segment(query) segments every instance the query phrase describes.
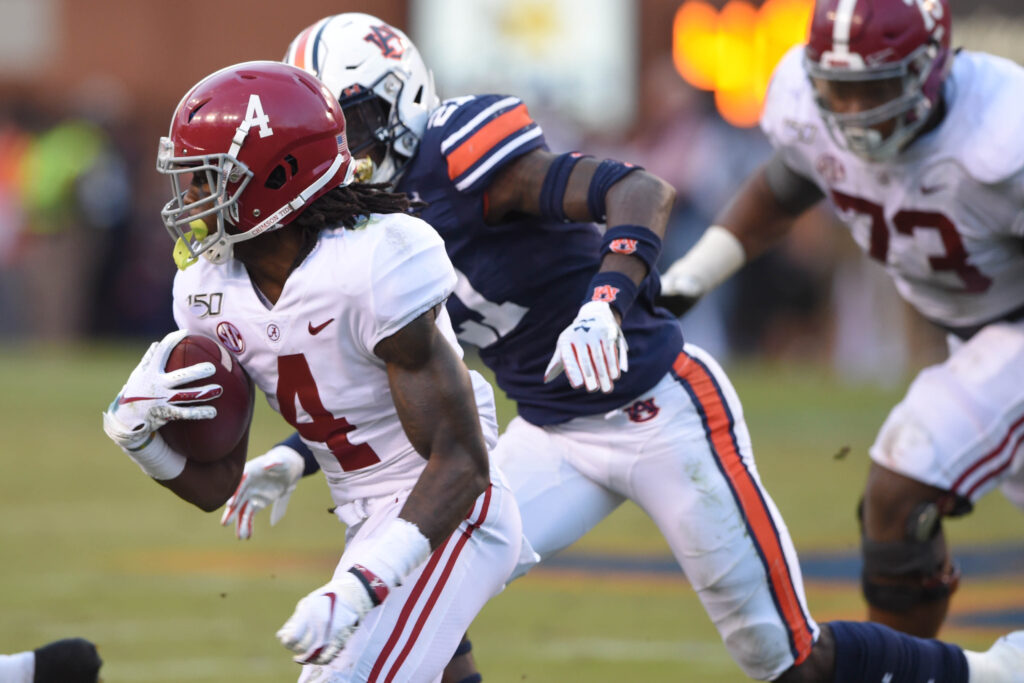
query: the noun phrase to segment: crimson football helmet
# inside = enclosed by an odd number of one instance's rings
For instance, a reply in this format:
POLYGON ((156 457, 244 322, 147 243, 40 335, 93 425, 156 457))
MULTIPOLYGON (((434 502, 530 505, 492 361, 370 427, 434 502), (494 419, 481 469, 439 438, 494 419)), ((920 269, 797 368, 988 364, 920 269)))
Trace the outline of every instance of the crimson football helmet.
POLYGON ((432 76, 415 46, 402 31, 371 15, 360 13, 345 13, 324 18, 301 31, 289 45, 284 62, 307 70, 322 80, 339 102, 349 122, 349 140, 352 153, 357 157, 374 146, 380 146, 382 153, 372 167, 370 182, 390 182, 396 180, 408 160, 414 155, 426 128, 428 116, 439 103, 432 76))
POLYGON ((952 66, 951 35, 951 11, 947 0, 817 0, 804 57, 805 68, 815 86, 819 109, 836 143, 869 160, 880 161, 892 158, 925 125, 940 99, 943 84, 952 66), (889 81, 880 88, 896 86, 897 96, 858 113, 833 111, 821 90, 830 83, 867 83, 889 81), (892 129, 884 135, 878 128, 892 129))
POLYGON ((319 81, 303 70, 277 62, 263 61, 233 65, 204 78, 185 95, 174 112, 168 136, 160 140, 156 170, 170 177, 173 195, 160 214, 175 244, 174 259, 181 270, 195 262, 200 254, 219 264, 231 257, 233 245, 289 223, 305 206, 332 188, 351 182, 352 165, 345 135, 345 119, 336 100, 319 81), (216 231, 209 230, 210 217, 215 218, 216 231))

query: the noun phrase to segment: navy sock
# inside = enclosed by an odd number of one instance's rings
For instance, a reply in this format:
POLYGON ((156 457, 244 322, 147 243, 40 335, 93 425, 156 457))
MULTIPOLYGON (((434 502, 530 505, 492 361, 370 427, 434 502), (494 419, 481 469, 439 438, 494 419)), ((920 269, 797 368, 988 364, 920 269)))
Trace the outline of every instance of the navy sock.
POLYGON ((868 681, 891 683, 968 683, 968 664, 961 648, 941 641, 910 636, 880 624, 869 622, 834 621, 828 623, 835 643, 835 683, 861 683, 868 681))

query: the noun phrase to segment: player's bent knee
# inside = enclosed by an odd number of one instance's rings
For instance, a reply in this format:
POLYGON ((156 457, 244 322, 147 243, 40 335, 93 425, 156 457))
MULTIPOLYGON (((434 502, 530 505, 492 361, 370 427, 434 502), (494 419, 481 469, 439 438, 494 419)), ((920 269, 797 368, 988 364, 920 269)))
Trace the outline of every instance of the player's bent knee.
POLYGON ((746 675, 755 680, 767 681, 776 679, 794 663, 788 634, 781 624, 771 623, 758 623, 736 629, 724 637, 724 642, 733 659, 746 675))

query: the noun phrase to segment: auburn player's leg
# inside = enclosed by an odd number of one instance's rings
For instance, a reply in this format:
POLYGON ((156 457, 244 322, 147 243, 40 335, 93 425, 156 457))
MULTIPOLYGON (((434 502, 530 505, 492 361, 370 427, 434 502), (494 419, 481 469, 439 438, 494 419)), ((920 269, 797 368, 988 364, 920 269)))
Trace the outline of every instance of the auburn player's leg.
POLYGON ((938 634, 959 578, 942 529, 942 518, 968 513, 974 502, 1019 470, 1024 451, 1018 447, 1024 437, 1024 323, 989 325, 965 343, 952 343, 950 358, 919 373, 904 399, 892 410, 871 449, 872 462, 861 509, 863 570, 862 584, 871 619, 912 634, 929 637, 938 634))
MULTIPOLYGON (((603 480, 591 477, 577 468, 573 460, 574 451, 578 448, 576 436, 580 429, 573 429, 572 425, 602 418, 577 419, 566 424, 543 428, 530 424, 518 417, 513 419, 499 439, 497 448, 493 452, 494 461, 505 475, 518 503, 523 523, 523 535, 541 560, 556 554, 582 537, 624 502, 624 496, 611 490, 603 480)), ((525 552, 523 557, 528 563, 517 567, 513 574, 513 579, 525 573, 533 565, 525 552)))
POLYGON ((628 495, 649 514, 659 528, 737 665, 751 678, 770 681, 809 656, 820 631, 807 609, 799 566, 784 521, 760 481, 740 402, 726 375, 708 354, 688 343, 669 376, 651 392, 659 411, 657 418, 634 428, 651 430, 629 467, 628 495))

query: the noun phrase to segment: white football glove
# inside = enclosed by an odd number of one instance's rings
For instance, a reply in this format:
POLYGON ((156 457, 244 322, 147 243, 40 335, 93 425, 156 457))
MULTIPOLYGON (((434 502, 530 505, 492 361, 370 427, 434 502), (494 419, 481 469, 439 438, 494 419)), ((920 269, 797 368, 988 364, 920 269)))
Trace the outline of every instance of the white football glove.
POLYGON ((677 296, 690 298, 696 301, 707 291, 705 285, 692 274, 683 259, 679 259, 671 265, 667 271, 661 275, 661 294, 668 296, 677 296))
POLYGON ((293 614, 277 633, 275 637, 287 648, 297 654, 292 658, 299 664, 327 664, 335 658, 357 627, 363 616, 376 605, 365 584, 351 572, 347 571, 337 578, 311 593, 299 601, 293 614))
POLYGON ((559 336, 556 350, 544 374, 544 382, 550 382, 564 370, 570 384, 574 389, 584 386, 588 392, 601 391, 607 393, 612 391, 614 382, 628 369, 627 342, 609 304, 601 301, 589 301, 581 307, 574 321, 559 336))
POLYGON ((251 538, 253 531, 253 515, 272 503, 270 526, 275 525, 285 514, 290 496, 304 473, 305 463, 303 457, 287 446, 279 445, 262 455, 250 460, 246 463, 241 481, 236 491, 228 501, 220 523, 224 527, 235 521, 235 536, 240 540, 251 538))
POLYGON ((190 420, 216 418, 216 408, 208 405, 189 407, 194 403, 204 402, 221 395, 222 387, 214 383, 187 389, 178 389, 181 385, 212 376, 215 372, 214 364, 205 362, 165 373, 165 366, 172 349, 189 333, 185 330, 178 330, 167 335, 159 342, 152 343, 138 365, 132 372, 121 391, 103 414, 104 430, 111 439, 122 448, 129 451, 137 450, 149 441, 152 434, 170 420, 188 419, 190 420))

